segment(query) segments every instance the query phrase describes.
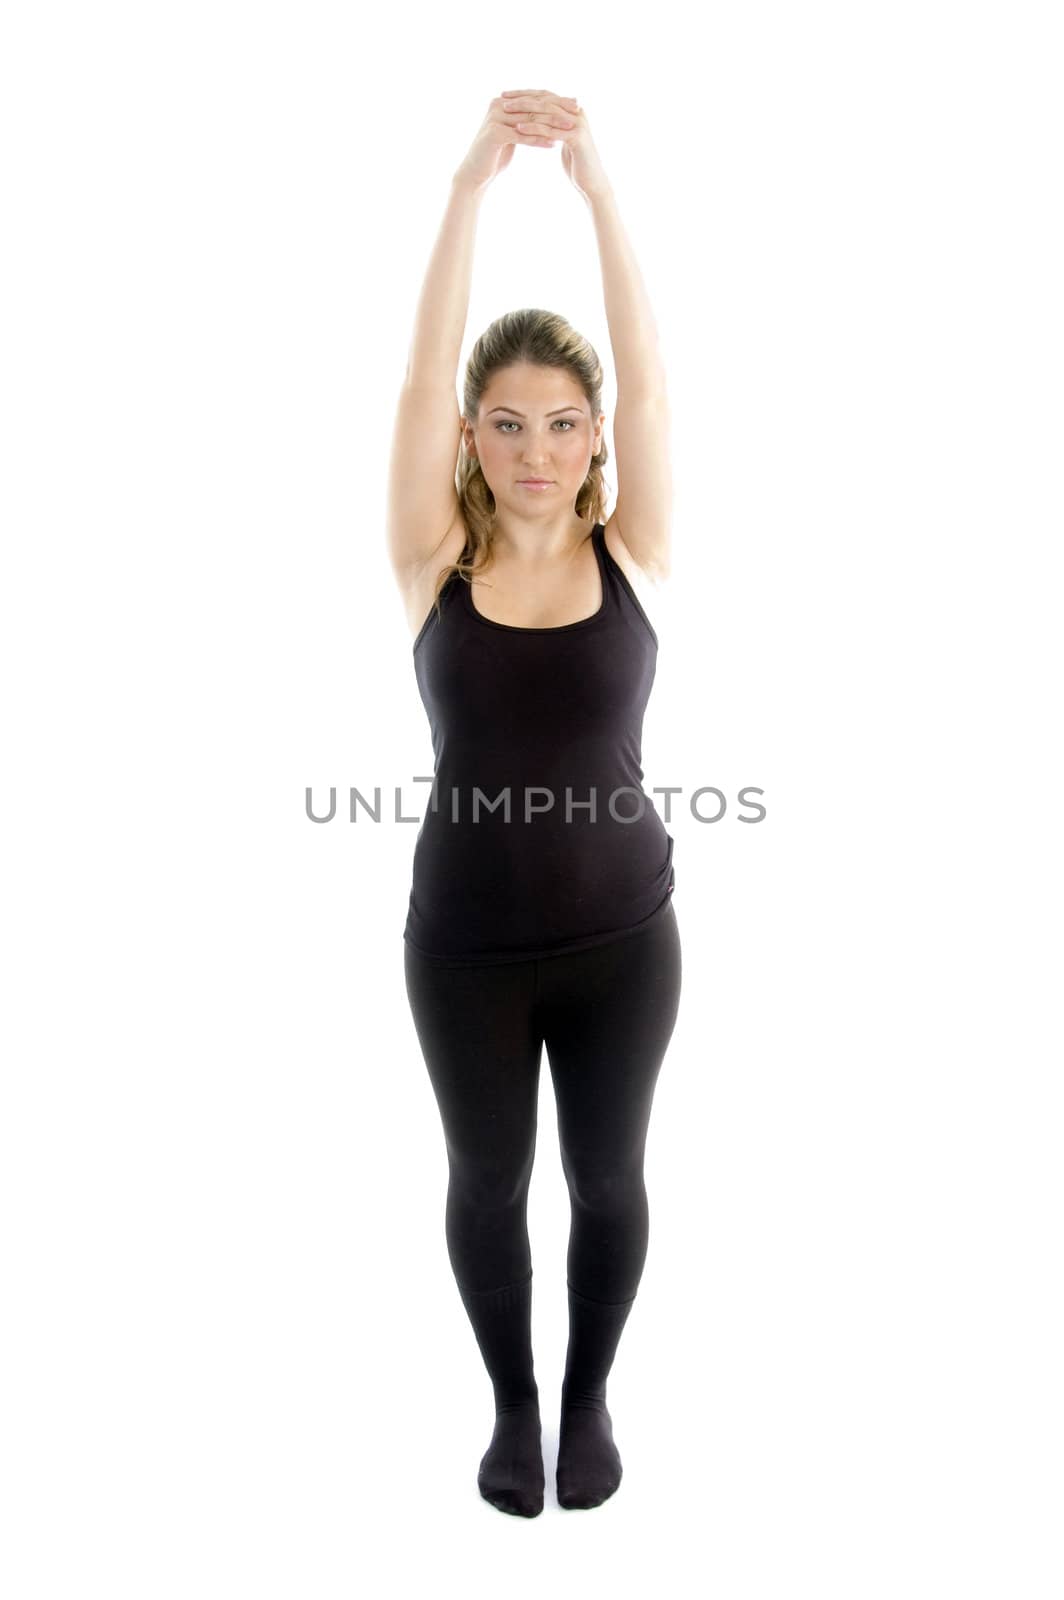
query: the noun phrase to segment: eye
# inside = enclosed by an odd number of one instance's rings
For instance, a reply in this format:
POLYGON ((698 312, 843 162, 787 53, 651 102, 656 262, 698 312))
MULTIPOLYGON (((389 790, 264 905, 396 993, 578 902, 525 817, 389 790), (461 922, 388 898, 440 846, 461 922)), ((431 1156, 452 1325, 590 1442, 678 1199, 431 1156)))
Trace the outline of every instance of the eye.
MULTIPOLYGON (((504 419, 495 424, 496 430, 501 430, 510 427, 518 427, 519 424, 510 420, 504 419)), ((571 419, 563 418, 555 419, 555 425, 563 424, 566 429, 571 431, 575 425, 571 419)))

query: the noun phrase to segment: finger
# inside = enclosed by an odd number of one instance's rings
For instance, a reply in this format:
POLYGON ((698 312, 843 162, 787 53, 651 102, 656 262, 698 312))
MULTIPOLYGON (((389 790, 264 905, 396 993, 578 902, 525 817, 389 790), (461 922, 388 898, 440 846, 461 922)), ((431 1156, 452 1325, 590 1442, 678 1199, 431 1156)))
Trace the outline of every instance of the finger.
POLYGON ((552 137, 544 135, 535 135, 515 127, 508 129, 511 138, 511 142, 551 146, 555 143, 558 136, 552 137))
POLYGON ((532 132, 540 131, 552 140, 559 139, 566 140, 573 131, 573 125, 565 126, 556 126, 527 121, 520 121, 515 124, 517 131, 532 132))
POLYGON ((531 97, 521 96, 509 98, 500 101, 500 109, 507 113, 542 113, 557 112, 566 116, 579 116, 579 108, 555 101, 545 103, 531 97))
POLYGON ((553 127, 570 129, 576 126, 575 120, 558 111, 545 111, 535 112, 506 110, 500 113, 500 119, 509 126, 532 126, 553 127))
POLYGON ((545 117, 559 117, 566 120, 575 120, 579 113, 564 105, 535 103, 530 102, 527 98, 521 97, 514 101, 507 100, 500 103, 498 110, 505 116, 545 117))
POLYGON ((559 103, 577 108, 579 103, 575 97, 549 94, 545 91, 523 90, 503 91, 501 98, 508 100, 518 98, 547 98, 559 103))

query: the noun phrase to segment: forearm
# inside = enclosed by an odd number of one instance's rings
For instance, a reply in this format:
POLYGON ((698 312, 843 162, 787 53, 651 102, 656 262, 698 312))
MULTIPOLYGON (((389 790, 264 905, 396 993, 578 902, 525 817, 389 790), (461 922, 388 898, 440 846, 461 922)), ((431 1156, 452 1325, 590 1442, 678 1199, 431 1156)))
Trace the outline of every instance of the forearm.
POLYGON ((437 234, 420 295, 409 353, 405 380, 408 385, 454 384, 467 320, 475 236, 482 189, 457 176, 452 179, 448 203, 437 234))
POLYGON ((600 259, 605 308, 614 361, 618 396, 633 400, 662 394, 665 388, 665 371, 656 324, 645 285, 630 241, 620 216, 612 189, 593 195, 588 202, 596 234, 600 259))

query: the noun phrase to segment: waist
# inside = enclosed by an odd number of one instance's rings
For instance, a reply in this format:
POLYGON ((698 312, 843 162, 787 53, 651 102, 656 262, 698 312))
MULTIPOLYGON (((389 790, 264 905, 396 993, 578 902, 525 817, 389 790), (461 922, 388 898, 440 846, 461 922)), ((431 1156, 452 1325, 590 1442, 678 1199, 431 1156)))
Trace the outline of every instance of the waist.
POLYGON ((673 840, 651 806, 636 820, 626 823, 548 811, 525 823, 493 814, 474 820, 453 822, 442 812, 428 812, 416 842, 407 931, 413 943, 424 951, 447 955, 489 955, 502 951, 529 951, 612 935, 642 923, 665 902, 671 890, 673 840))

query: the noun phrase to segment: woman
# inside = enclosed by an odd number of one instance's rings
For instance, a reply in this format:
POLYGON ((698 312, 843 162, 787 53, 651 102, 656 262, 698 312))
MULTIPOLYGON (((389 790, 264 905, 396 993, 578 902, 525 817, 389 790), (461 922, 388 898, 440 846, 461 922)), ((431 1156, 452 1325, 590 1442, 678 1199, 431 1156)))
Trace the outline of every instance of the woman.
POLYGON ((598 1506, 619 1487, 621 1468, 605 1386, 645 1263, 649 1227, 643 1163, 654 1086, 679 1011, 681 948, 672 900, 672 840, 642 789, 640 732, 656 664, 657 638, 632 586, 637 572, 668 574, 670 489, 664 380, 651 312, 584 114, 574 100, 546 91, 516 91, 496 98, 457 172, 423 287, 395 429, 390 479, 389 552, 408 612, 417 682, 430 720, 436 765, 430 804, 418 834, 404 941, 406 992, 444 1127, 449 1166, 445 1232, 451 1265, 495 1392, 495 1429, 477 1476, 482 1497, 503 1511, 533 1517, 543 1509, 540 1409, 530 1340, 531 1262, 525 1210, 534 1154, 541 1049, 546 1046, 557 1101, 561 1157, 573 1209, 567 1261, 569 1340, 561 1402, 557 1495, 563 1508, 598 1506), (466 370, 462 416, 455 412, 455 378, 467 310, 478 201, 520 144, 548 149, 558 141, 566 173, 589 205, 599 241, 607 317, 617 371, 618 504, 605 518, 602 371, 594 351, 559 315, 530 309, 500 317, 476 342, 466 370))

